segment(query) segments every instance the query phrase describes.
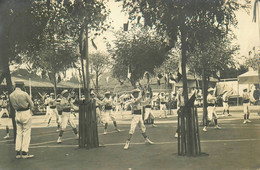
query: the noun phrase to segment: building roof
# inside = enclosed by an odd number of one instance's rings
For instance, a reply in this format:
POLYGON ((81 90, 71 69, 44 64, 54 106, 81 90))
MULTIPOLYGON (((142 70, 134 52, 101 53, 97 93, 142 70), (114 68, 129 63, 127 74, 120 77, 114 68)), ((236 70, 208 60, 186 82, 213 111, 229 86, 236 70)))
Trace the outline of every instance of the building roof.
MULTIPOLYGON (((104 73, 101 77, 99 83, 99 88, 105 92, 106 90, 110 90, 114 93, 119 93, 123 91, 129 91, 133 90, 133 86, 131 84, 129 80, 126 80, 124 84, 122 85, 114 78, 113 78, 111 73, 104 73), (107 83, 106 78, 109 77, 109 81, 107 83)), ((48 79, 32 78, 31 83, 32 87, 45 88, 53 88, 53 85, 48 79)), ((150 83, 152 87, 152 89, 156 91, 160 91, 164 89, 164 87, 167 92, 169 87, 165 87, 165 81, 163 77, 161 80, 161 86, 157 86, 157 78, 155 77, 151 77, 151 79, 150 83)), ((79 88, 79 83, 64 81, 62 81, 57 84, 57 88, 79 88)), ((26 87, 29 87, 29 78, 27 77, 16 75, 17 76, 12 75, 12 81, 13 85, 16 81, 23 81, 26 87)), ((187 74, 187 78, 189 87, 195 87, 196 83, 193 81, 195 80, 193 76, 187 74)), ((212 82, 217 82, 218 80, 214 78, 210 78, 211 83, 212 82)), ((181 81, 177 83, 176 82, 176 86, 182 86, 182 81, 181 81)), ((91 80, 91 87, 94 88, 93 82, 94 83, 96 82, 95 81, 91 80)), ((6 85, 5 81, 3 81, 1 85, 6 85)), ((198 80, 201 81, 201 79, 198 80)))
POLYGON ((257 71, 255 71, 251 70, 247 72, 238 76, 238 83, 241 84, 250 84, 259 83, 260 80, 259 75, 257 71))
MULTIPOLYGON (((34 87, 38 87, 53 88, 53 84, 49 81, 44 79, 39 80, 33 79, 31 81, 31 86, 34 87)), ((79 84, 70 82, 61 81, 61 82, 57 84, 57 87, 60 88, 79 88, 79 84)), ((14 76, 11 77, 13 85, 16 81, 23 81, 25 85, 25 86, 29 87, 29 79, 25 79, 24 77, 14 76)), ((6 83, 4 80, 1 85, 6 85, 6 83)))

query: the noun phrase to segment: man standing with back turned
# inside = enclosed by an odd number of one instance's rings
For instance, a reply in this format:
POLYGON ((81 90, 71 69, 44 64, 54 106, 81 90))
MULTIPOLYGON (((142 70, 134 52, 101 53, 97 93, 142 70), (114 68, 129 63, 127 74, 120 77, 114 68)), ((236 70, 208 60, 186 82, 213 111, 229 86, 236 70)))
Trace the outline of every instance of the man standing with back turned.
POLYGON ((16 112, 16 116, 15 117, 17 126, 16 143, 15 149, 17 153, 16 152, 16 157, 17 159, 21 158, 25 159, 34 157, 34 155, 29 155, 28 152, 31 136, 32 115, 31 109, 32 110, 34 106, 34 105, 30 97, 26 92, 22 91, 23 88, 24 90, 24 83, 22 82, 15 82, 15 90, 10 95, 10 101, 12 105, 16 112))

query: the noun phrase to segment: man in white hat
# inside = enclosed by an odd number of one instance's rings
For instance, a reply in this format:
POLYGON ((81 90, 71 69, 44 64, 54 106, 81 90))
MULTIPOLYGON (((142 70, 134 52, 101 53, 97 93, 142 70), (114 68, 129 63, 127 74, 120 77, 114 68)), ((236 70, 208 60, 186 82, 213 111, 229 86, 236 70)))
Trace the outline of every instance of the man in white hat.
POLYGON ((104 133, 102 134, 106 135, 107 133, 108 124, 110 117, 113 122, 115 129, 117 132, 121 132, 120 131, 117 126, 117 124, 113 110, 112 110, 115 105, 111 96, 111 92, 109 91, 108 90, 105 94, 105 97, 102 102, 105 107, 104 110, 102 117, 102 121, 105 125, 104 129, 104 133))
POLYGON ((231 115, 229 111, 229 104, 228 103, 229 93, 225 90, 223 93, 222 99, 223 101, 223 113, 224 115, 226 110, 228 115, 228 116, 232 116, 231 115))
POLYGON ((65 130, 68 123, 72 128, 78 140, 78 132, 75 124, 71 115, 71 110, 74 106, 72 102, 70 101, 69 94, 68 90, 63 90, 61 93, 62 97, 61 100, 60 105, 62 108, 61 125, 61 129, 59 135, 59 137, 57 141, 58 144, 62 142, 62 136, 65 130))
POLYGON ((250 95, 246 87, 244 90, 243 88, 242 100, 243 98, 243 105, 244 119, 243 123, 246 124, 246 123, 250 123, 251 121, 249 119, 250 111, 250 107, 249 109, 250 105, 250 95))
MULTIPOLYGON (((208 118, 211 121, 215 120, 214 121, 216 130, 217 129, 221 129, 218 125, 217 119, 218 119, 216 112, 215 104, 217 99, 213 94, 214 93, 214 89, 213 88, 209 88, 208 91, 207 101, 208 107, 207 106, 208 118)), ((206 126, 204 126, 203 131, 206 132, 207 130, 207 123, 206 121, 206 126)))
POLYGON ((92 100, 96 102, 96 114, 97 122, 98 122, 103 125, 102 121, 101 120, 101 113, 100 106, 103 104, 102 101, 99 100, 96 96, 93 90, 92 91, 91 89, 90 94, 91 99, 89 100, 92 100))
POLYGON ((143 98, 141 94, 139 89, 136 89, 132 91, 132 94, 134 98, 132 100, 129 104, 132 106, 132 113, 133 115, 130 128, 129 135, 126 141, 124 148, 126 151, 129 147, 130 141, 137 125, 139 124, 139 126, 142 132, 143 137, 145 138, 145 142, 151 144, 153 144, 153 142, 149 140, 149 139, 146 134, 146 128, 143 121, 142 116, 142 107, 143 107, 142 103, 147 103, 147 101, 142 101, 143 98))
POLYGON ((118 111, 120 111, 121 117, 123 119, 124 119, 123 110, 123 106, 124 102, 122 97, 121 99, 118 95, 118 101, 117 99, 118 105, 118 111))
MULTIPOLYGON (((181 109, 185 106, 184 99, 183 88, 180 88, 177 93, 177 97, 176 95, 177 101, 177 114, 180 114, 181 109)), ((175 138, 178 138, 178 134, 180 133, 179 130, 179 128, 177 127, 175 135, 175 138)))
POLYGON ((56 117, 57 129, 57 131, 59 131, 60 127, 61 120, 60 115, 59 115, 56 107, 57 103, 56 102, 54 93, 50 93, 50 97, 48 101, 49 110, 47 111, 49 111, 48 116, 48 122, 47 126, 49 126, 52 118, 55 114, 56 117))
MULTIPOLYGON (((62 97, 59 95, 57 95, 56 103, 56 107, 58 114, 60 118, 60 126, 61 126, 61 120, 62 110, 62 106, 60 105, 61 99, 62 97)), ((61 128, 61 127, 60 127, 60 128, 61 128)))
POLYGON ((164 92, 161 92, 160 95, 160 109, 161 111, 159 117, 160 119, 162 116, 163 113, 164 115, 164 117, 167 118, 167 109, 166 105, 167 101, 166 103, 166 97, 164 92))
MULTIPOLYGON (((8 98, 6 94, 4 94, 0 96, 0 110, 1 108, 0 113, 0 121, 4 113, 5 114, 8 116, 8 121, 6 123, 6 137, 5 135, 4 139, 8 139, 10 138, 9 129, 9 125, 8 127, 9 121, 10 120, 12 119, 9 119, 10 117, 9 113, 7 107, 8 109, 8 98)), ((1 125, 1 121, 0 123, 1 125)))
POLYGON ((17 159, 24 158, 22 159, 32 158, 35 156, 33 155, 28 154, 31 137, 32 116, 32 111, 34 107, 34 105, 30 97, 26 92, 22 91, 23 88, 24 90, 24 83, 22 82, 15 82, 15 89, 10 95, 10 101, 12 105, 16 112, 16 113, 15 117, 17 126, 16 143, 15 147, 16 153, 16 157, 17 159))
POLYGON ((49 101, 51 100, 50 95, 46 94, 44 102, 45 107, 46 105, 46 109, 45 120, 43 120, 48 122, 50 116, 50 112, 49 101))
MULTIPOLYGON (((259 85, 255 84, 255 89, 254 89, 252 98, 254 99, 254 104, 256 105, 260 105, 260 95, 259 84, 257 84, 259 85)), ((258 115, 260 115, 260 110, 258 110, 258 115)))

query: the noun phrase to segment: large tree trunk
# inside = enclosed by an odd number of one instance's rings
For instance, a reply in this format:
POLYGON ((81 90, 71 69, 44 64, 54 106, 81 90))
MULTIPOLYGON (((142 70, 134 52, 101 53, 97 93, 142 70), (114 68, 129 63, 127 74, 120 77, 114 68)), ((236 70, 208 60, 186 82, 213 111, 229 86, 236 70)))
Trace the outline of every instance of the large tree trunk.
POLYGON ((206 78, 205 68, 203 68, 202 73, 202 84, 203 100, 203 126, 206 126, 207 124, 207 118, 208 120, 207 111, 207 96, 208 82, 206 78))
POLYGON ((183 78, 183 86, 184 100, 186 104, 188 100, 188 94, 187 79, 186 70, 187 54, 187 49, 186 36, 186 32, 183 27, 181 30, 181 49, 182 55, 181 62, 181 66, 183 78))
MULTIPOLYGON (((186 33, 185 28, 181 27, 181 46, 182 56, 181 63, 183 79, 183 90, 185 106, 187 104, 188 100, 188 94, 187 79, 186 70, 187 54, 187 50, 186 33)), ((193 151, 193 148, 194 142, 192 138, 192 122, 191 115, 190 113, 186 113, 186 111, 185 111, 181 114, 187 114, 186 118, 186 122, 185 120, 182 120, 182 124, 187 127, 186 131, 187 135, 187 141, 185 142, 187 147, 186 148, 186 154, 188 155, 192 155, 193 151)))
POLYGON ((84 59, 85 51, 84 53, 85 49, 85 42, 83 42, 84 28, 83 26, 82 26, 80 34, 80 41, 79 45, 80 51, 81 67, 82 72, 81 76, 82 74, 83 88, 85 92, 86 86, 86 80, 84 63, 84 59))
POLYGON ((80 148, 84 148, 86 147, 88 149, 92 148, 97 147, 99 146, 98 137, 97 125, 96 116, 96 105, 94 100, 90 100, 89 89, 90 80, 89 67, 88 48, 88 24, 86 24, 85 31, 86 36, 84 46, 85 46, 84 57, 86 60, 86 77, 87 79, 86 84, 86 88, 84 89, 85 97, 86 101, 84 103, 80 104, 79 123, 79 146, 80 148))
POLYGON ((86 67, 86 88, 88 88, 84 90, 86 91, 84 91, 86 95, 85 97, 86 97, 87 102, 90 100, 89 91, 90 78, 89 69, 89 63, 88 50, 89 46, 88 48, 88 24, 86 24, 85 31, 85 37, 86 35, 85 42, 85 51, 86 67))
MULTIPOLYGON (((15 111, 12 105, 10 103, 10 115, 12 120, 13 128, 14 142, 15 144, 16 138, 16 134, 17 130, 15 118, 15 111)), ((10 69, 9 68, 9 64, 7 67, 6 78, 7 85, 9 96, 13 91, 13 87, 11 79, 10 69)))
POLYGON ((55 96, 56 96, 56 92, 57 86, 56 75, 55 77, 56 74, 51 72, 49 74, 48 72, 49 79, 52 84, 53 82, 53 87, 55 96))

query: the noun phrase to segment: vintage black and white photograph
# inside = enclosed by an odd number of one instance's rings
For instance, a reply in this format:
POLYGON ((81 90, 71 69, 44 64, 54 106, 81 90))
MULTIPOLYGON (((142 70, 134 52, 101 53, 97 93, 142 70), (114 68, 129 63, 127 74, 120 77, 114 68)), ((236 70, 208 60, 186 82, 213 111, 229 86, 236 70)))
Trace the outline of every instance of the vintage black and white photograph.
POLYGON ((260 0, 0 0, 0 170, 152 170, 260 170, 260 0))

